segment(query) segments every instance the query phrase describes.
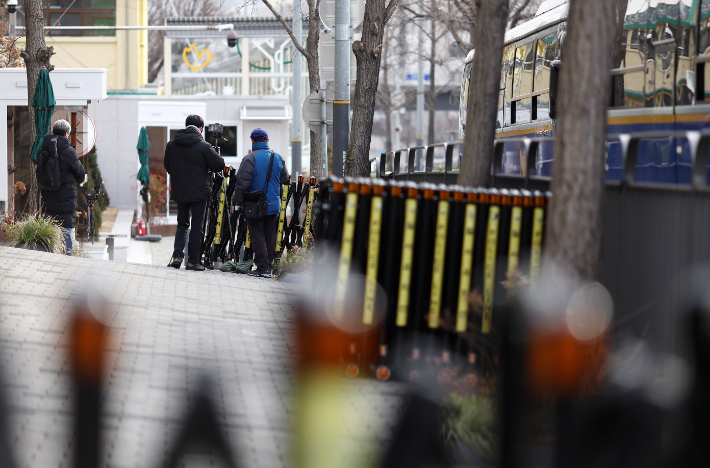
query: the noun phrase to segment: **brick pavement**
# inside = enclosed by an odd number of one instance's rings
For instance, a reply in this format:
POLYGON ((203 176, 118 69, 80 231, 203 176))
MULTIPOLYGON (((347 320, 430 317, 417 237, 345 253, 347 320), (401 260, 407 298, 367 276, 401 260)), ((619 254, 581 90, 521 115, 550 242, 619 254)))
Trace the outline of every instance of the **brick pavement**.
MULTIPOLYGON (((289 466, 288 427, 293 393, 291 369, 293 320, 292 309, 297 297, 294 285, 218 272, 197 273, 157 266, 118 263, 0 247, 0 356, 8 386, 12 416, 11 433, 19 467, 68 467, 71 462, 71 401, 67 373, 69 363, 64 343, 68 316, 85 297, 86 289, 100 291, 108 300, 107 321, 113 330, 108 344, 108 380, 105 395, 105 449, 103 466, 134 468, 162 466, 188 399, 198 386, 198 376, 207 372, 212 376, 228 437, 246 467, 289 466)), ((377 436, 391 428, 399 399, 393 385, 361 380, 345 384, 359 401, 366 401, 373 410, 367 425, 369 433, 357 435, 366 460, 388 439, 377 436)), ((202 459, 195 466, 213 464, 214 460, 202 459)))

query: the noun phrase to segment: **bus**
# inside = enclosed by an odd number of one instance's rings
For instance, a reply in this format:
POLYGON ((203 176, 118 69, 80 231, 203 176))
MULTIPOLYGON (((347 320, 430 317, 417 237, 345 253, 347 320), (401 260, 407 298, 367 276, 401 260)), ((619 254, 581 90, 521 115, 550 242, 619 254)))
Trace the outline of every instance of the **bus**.
MULTIPOLYGON (((681 131, 698 130, 710 127, 710 44, 710 0, 629 0, 625 15, 621 43, 614 46, 615 63, 610 75, 612 86, 607 122, 609 135, 646 131, 681 131)), ((550 78, 555 62, 564 66, 563 49, 569 4, 568 0, 547 0, 542 3, 533 19, 510 30, 505 34, 495 138, 555 136, 555 121, 551 115, 550 78)), ((691 176, 691 157, 687 142, 676 137, 643 140, 639 145, 636 181, 667 183, 689 183, 691 176)), ((607 143, 606 162, 606 180, 621 180, 623 165, 620 142, 611 140, 607 143)), ((465 61, 461 88, 459 125, 460 139, 465 136, 466 108, 474 51, 470 51, 465 61)), ((503 173, 522 174, 525 170, 518 144, 504 146, 503 173)), ((551 175, 554 149, 553 144, 542 144, 538 149, 534 170, 536 175, 551 175)))

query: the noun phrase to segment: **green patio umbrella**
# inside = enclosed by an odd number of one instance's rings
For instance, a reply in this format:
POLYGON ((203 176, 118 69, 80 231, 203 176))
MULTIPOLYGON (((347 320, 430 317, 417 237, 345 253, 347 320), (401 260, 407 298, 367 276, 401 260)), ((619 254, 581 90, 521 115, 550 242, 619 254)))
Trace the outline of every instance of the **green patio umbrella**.
POLYGON ((141 166, 137 174, 137 178, 141 183, 145 185, 149 184, 151 179, 148 166, 149 160, 148 151, 151 147, 148 137, 146 127, 141 127, 137 147, 140 162, 141 166))
POLYGON ((50 131, 51 119, 54 113, 56 103, 50 78, 49 73, 46 68, 42 68, 39 72, 38 78, 32 104, 35 111, 35 125, 36 137, 31 151, 30 158, 34 163, 37 163, 37 155, 42 142, 44 138, 50 131))

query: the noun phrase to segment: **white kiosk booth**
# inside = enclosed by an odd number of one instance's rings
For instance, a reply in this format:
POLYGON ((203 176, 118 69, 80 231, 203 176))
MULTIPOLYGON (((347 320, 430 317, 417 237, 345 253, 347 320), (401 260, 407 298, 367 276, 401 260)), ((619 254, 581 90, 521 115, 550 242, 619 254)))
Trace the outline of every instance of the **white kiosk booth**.
MULTIPOLYGON (((6 115, 7 127, 6 131, 0 131, 0 168, 7 168, 7 177, 0 175, 0 214, 6 213, 13 196, 13 185, 17 182, 29 183, 29 171, 33 170, 29 157, 32 142, 29 141, 29 124, 26 68, 0 68, 0 115, 6 115)), ((106 69, 55 69, 50 75, 56 102, 55 114, 52 121, 63 118, 73 123, 72 142, 77 145, 77 153, 88 152, 96 141, 96 129, 86 113, 88 104, 107 98, 106 69)), ((16 198, 15 203, 21 202, 16 198)))

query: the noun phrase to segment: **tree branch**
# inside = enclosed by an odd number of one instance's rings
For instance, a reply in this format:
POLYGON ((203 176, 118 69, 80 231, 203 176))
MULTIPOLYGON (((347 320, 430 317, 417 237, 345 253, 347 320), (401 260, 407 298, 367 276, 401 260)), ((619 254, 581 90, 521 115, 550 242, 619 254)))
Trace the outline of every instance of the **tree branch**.
POLYGON ((288 26, 288 25, 282 16, 277 12, 269 1, 270 0, 263 0, 263 2, 269 9, 273 14, 281 23, 284 27, 292 40, 293 43, 296 48, 302 55, 308 59, 312 58, 308 51, 305 50, 301 44, 299 44, 293 32, 292 28, 288 26))
POLYGON ((387 24, 394 14, 399 4, 399 0, 390 0, 390 1, 386 8, 385 13, 385 17, 383 22, 383 26, 387 24))

